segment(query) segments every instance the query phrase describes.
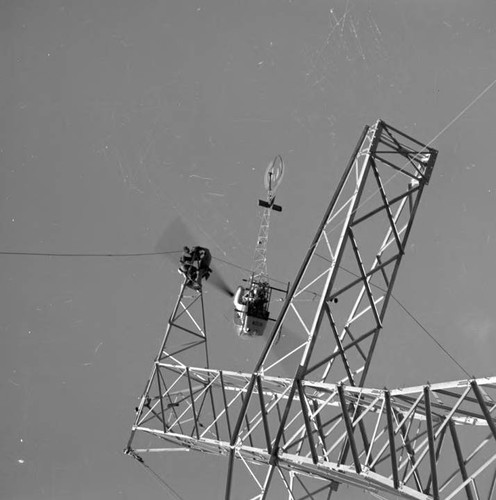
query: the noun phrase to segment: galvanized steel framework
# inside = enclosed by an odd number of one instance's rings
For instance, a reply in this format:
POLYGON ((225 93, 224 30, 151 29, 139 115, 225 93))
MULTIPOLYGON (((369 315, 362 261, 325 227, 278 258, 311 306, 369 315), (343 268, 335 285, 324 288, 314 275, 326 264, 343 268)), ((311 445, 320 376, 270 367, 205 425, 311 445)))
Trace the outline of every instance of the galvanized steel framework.
POLYGON ((496 431, 494 420, 496 377, 387 391, 364 387, 386 310, 422 192, 431 174, 438 153, 379 120, 373 127, 365 128, 290 290, 262 354, 251 374, 209 368, 202 291, 187 293, 183 285, 141 401, 126 451, 142 461, 144 453, 185 449, 227 455, 225 498, 229 499, 242 475, 244 489, 249 476, 252 489, 243 490, 242 498, 280 498, 295 499, 328 498, 341 483, 412 499, 464 497, 474 499, 491 496, 495 487, 496 431), (268 354, 286 325, 304 337, 300 345, 269 366, 268 354), (282 377, 280 367, 293 361, 295 366, 294 378, 282 377), (148 437, 141 446, 140 436, 148 437))

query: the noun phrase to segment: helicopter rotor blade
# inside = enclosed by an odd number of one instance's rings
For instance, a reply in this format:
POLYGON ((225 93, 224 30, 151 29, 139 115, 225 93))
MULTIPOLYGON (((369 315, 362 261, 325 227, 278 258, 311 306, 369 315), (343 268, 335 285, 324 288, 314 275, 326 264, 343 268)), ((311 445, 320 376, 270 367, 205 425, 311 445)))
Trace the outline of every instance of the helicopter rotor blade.
POLYGON ((234 297, 234 292, 230 286, 226 282, 219 273, 215 270, 213 270, 212 275, 207 282, 216 288, 223 293, 230 297, 234 297))
MULTIPOLYGON (((198 244, 196 240, 182 218, 178 216, 166 227, 161 237, 156 244, 155 251, 162 253, 172 262, 177 264, 181 253, 184 246, 193 247, 198 244)), ((217 270, 214 270, 209 278, 208 283, 223 293, 230 297, 234 297, 234 292, 217 270)))
POLYGON ((179 216, 178 216, 167 226, 162 235, 154 247, 156 251, 164 254, 168 258, 174 261, 177 261, 177 255, 181 253, 184 246, 195 246, 196 242, 187 226, 179 216))

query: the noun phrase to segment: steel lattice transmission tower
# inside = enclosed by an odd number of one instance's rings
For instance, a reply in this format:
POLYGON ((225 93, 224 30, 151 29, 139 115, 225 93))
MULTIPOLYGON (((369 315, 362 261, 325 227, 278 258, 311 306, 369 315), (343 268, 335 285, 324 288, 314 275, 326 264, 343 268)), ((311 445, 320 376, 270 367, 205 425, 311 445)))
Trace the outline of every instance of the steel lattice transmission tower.
POLYGON ((492 498, 495 487, 496 441, 495 404, 496 377, 392 390, 367 388, 365 383, 393 287, 424 187, 428 184, 438 152, 379 120, 373 127, 365 127, 342 178, 332 198, 283 305, 260 358, 251 374, 209 368, 202 290, 187 295, 183 285, 139 406, 126 451, 142 462, 146 454, 182 449, 227 456, 225 498, 274 499, 326 499, 343 483, 379 494, 385 493, 412 499, 492 498), (286 324, 304 337, 300 345, 269 366, 268 356, 286 324), (294 377, 280 376, 282 363, 294 362, 294 377), (235 490, 242 479, 244 491, 235 490))

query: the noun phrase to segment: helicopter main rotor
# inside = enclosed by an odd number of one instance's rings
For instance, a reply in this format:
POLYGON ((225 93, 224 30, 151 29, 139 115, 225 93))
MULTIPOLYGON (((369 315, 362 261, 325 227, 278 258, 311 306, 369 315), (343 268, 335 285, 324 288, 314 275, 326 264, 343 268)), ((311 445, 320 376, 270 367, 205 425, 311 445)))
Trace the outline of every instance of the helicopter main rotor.
MULTIPOLYGON (((182 253, 177 248, 184 248, 185 244, 193 248, 199 246, 191 234, 188 228, 182 219, 178 216, 167 226, 156 245, 156 251, 161 252, 176 265, 179 264, 175 253, 182 253)), ((207 282, 222 293, 230 297, 234 297, 234 292, 218 271, 214 268, 207 282)))

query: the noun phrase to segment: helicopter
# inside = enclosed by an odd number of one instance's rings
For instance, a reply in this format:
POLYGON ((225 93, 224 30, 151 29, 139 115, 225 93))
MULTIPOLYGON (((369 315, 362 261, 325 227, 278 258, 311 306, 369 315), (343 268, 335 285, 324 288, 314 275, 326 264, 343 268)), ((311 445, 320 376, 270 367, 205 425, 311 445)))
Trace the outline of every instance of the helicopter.
POLYGON ((267 263, 266 254, 271 210, 282 212, 282 206, 275 204, 275 192, 282 180, 284 173, 284 163, 281 156, 277 155, 267 167, 264 178, 264 184, 267 194, 266 200, 259 200, 258 204, 263 210, 250 280, 246 280, 248 286, 238 286, 233 298, 234 310, 234 325, 236 333, 242 338, 246 338, 263 335, 270 317, 269 307, 271 299, 272 291, 276 290, 287 294, 289 287, 285 290, 271 286, 267 271, 267 263))
MULTIPOLYGON (((289 282, 286 289, 278 288, 271 285, 267 270, 267 261, 266 256, 270 217, 271 211, 281 212, 283 208, 275 203, 275 191, 279 186, 284 174, 284 163, 281 156, 277 155, 267 168, 264 177, 264 184, 267 196, 265 200, 259 200, 258 205, 263 208, 260 226, 250 279, 243 279, 244 283, 233 292, 217 271, 213 272, 211 267, 212 255, 208 248, 196 245, 191 247, 185 246, 179 263, 178 271, 185 279, 184 286, 201 293, 203 280, 207 281, 212 273, 211 285, 233 298, 234 312, 233 323, 237 335, 242 338, 247 338, 264 335, 267 324, 271 319, 269 308, 273 290, 287 295, 289 288, 289 282)), ((168 248, 167 242, 179 239, 192 239, 179 217, 168 229, 157 246, 162 252, 168 248)), ((165 251, 166 254, 175 253, 165 251)))

